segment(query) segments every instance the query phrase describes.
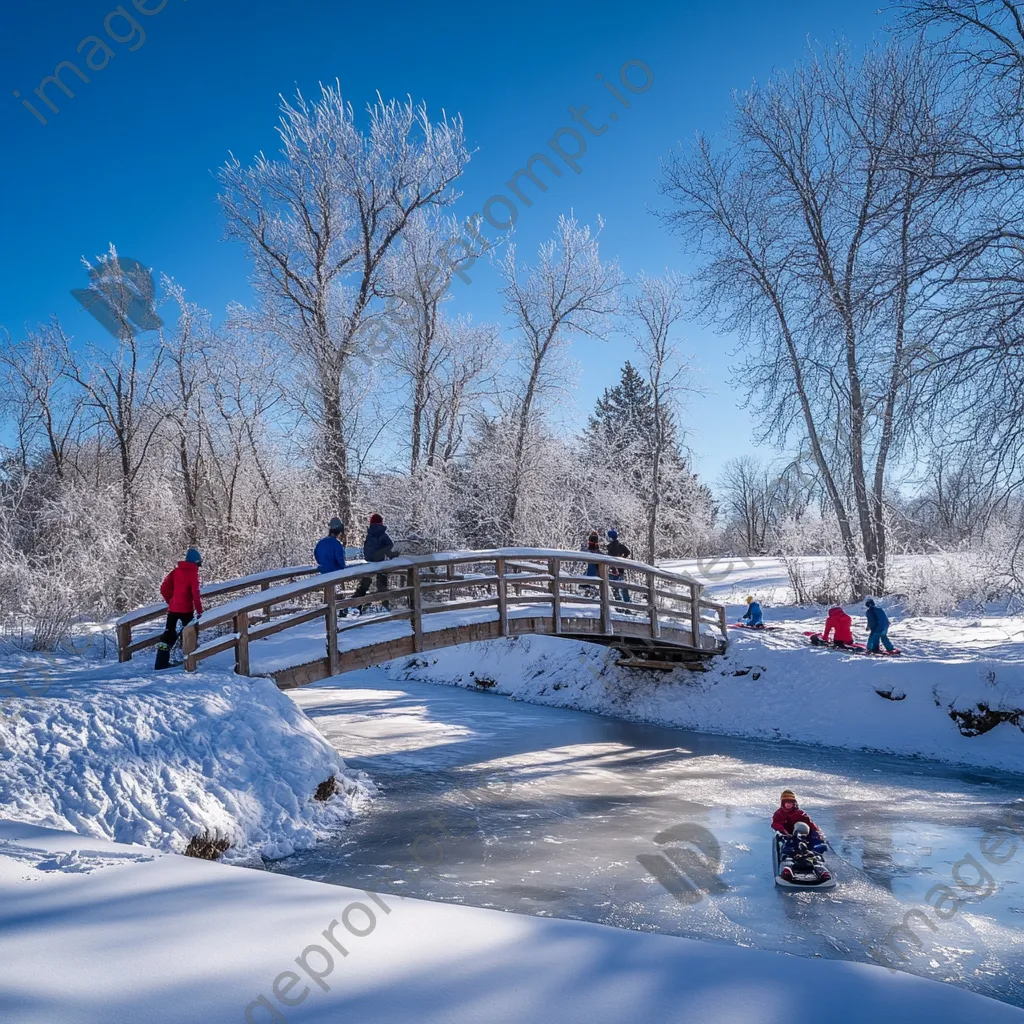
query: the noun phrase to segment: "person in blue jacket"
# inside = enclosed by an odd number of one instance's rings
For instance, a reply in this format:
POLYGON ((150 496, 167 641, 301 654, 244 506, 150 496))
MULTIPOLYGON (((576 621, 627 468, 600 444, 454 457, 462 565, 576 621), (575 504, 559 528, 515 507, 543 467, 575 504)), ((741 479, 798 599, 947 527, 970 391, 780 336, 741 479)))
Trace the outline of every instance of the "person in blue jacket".
POLYGON ((321 574, 325 574, 346 568, 344 541, 344 525, 340 519, 336 517, 331 519, 328 528, 328 534, 317 543, 314 550, 314 558, 321 574))
MULTIPOLYGON (((338 517, 333 517, 328 525, 328 534, 317 543, 314 550, 314 558, 321 574, 325 574, 346 568, 346 562, 344 542, 345 527, 342 521, 338 517)), ((338 613, 340 617, 347 617, 348 609, 343 607, 338 613)))
MULTIPOLYGON (((382 562, 394 557, 394 543, 388 534, 381 515, 375 512, 370 519, 370 523, 363 546, 363 556, 366 562, 382 562)), ((362 597, 368 593, 372 581, 370 575, 362 578, 353 596, 362 597)), ((377 592, 385 594, 388 590, 388 574, 384 572, 376 574, 377 592)), ((391 604, 385 599, 381 602, 385 610, 389 610, 391 604)), ((360 615, 363 614, 367 605, 360 606, 360 615)))
POLYGON ((741 618, 743 620, 748 620, 747 625, 752 628, 764 628, 763 615, 760 604, 756 601, 752 595, 746 596, 747 610, 741 618))
POLYGON ((887 651, 891 652, 895 649, 887 634, 890 622, 884 610, 876 605, 873 599, 869 598, 865 601, 867 625, 869 633, 867 644, 867 650, 871 653, 879 653, 879 643, 883 644, 887 651))

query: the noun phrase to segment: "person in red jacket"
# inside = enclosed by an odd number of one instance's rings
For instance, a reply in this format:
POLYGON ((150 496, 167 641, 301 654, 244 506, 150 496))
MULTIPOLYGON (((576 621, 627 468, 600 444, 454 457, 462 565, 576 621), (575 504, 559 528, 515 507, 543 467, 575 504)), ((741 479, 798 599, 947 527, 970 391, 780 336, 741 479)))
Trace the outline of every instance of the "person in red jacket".
POLYGON ((197 620, 203 611, 200 593, 199 568, 202 564, 202 556, 196 548, 189 548, 184 559, 165 577, 160 589, 162 598, 167 602, 168 608, 165 629, 158 642, 155 666, 157 670, 168 668, 170 661, 170 653, 179 636, 179 625, 183 628, 194 616, 197 620))
MULTIPOLYGON (((787 880, 792 880, 793 874, 791 860, 796 842, 794 835, 794 826, 799 822, 806 824, 810 830, 807 839, 810 848, 817 854, 823 853, 827 848, 824 838, 818 828, 806 812, 799 808, 794 792, 786 788, 781 794, 779 807, 774 814, 772 821, 772 828, 788 838, 782 850, 782 877, 787 880)), ((820 880, 826 881, 831 878, 829 872, 822 866, 816 870, 820 880)))
POLYGON ((838 647, 843 647, 853 644, 852 625, 852 618, 840 607, 836 606, 829 609, 823 636, 826 643, 831 642, 838 647))
POLYGON ((788 836, 793 834, 793 825, 798 821, 804 822, 815 832, 820 833, 817 827, 807 814, 798 805, 794 792, 786 788, 782 793, 780 799, 780 806, 774 814, 772 821, 772 828, 776 831, 788 836))

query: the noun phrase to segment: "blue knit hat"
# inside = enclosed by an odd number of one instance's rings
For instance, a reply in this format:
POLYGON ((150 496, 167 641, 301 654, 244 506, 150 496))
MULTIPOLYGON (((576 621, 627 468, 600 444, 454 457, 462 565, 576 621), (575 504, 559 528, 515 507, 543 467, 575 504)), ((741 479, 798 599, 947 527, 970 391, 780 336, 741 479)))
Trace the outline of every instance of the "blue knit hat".
POLYGON ((198 565, 202 565, 202 557, 200 552, 195 547, 190 547, 187 552, 184 561, 198 565))
POLYGON ((611 529, 607 532, 607 536, 612 539, 617 539, 618 535, 616 529, 611 529))
POLYGON ((875 607, 875 602, 873 598, 867 598, 864 604, 868 607, 875 607))

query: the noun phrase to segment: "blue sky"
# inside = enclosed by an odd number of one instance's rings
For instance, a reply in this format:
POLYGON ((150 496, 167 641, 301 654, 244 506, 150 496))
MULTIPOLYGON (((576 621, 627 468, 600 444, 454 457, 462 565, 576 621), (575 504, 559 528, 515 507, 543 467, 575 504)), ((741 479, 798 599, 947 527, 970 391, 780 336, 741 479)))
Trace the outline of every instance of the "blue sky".
MULTIPOLYGON (((743 0, 721 5, 654 1, 641 5, 556 2, 545 6, 399 3, 369 5, 323 0, 165 0, 135 0, 148 16, 123 3, 141 30, 117 13, 111 0, 61 0, 43 5, 9 1, 0 14, 1 138, 0 189, 4 242, 0 256, 0 322, 14 334, 56 312, 79 341, 95 338, 99 329, 68 293, 88 283, 80 261, 115 244, 120 253, 172 275, 219 320, 228 301, 249 299, 248 268, 240 246, 223 240, 214 173, 232 151, 244 161, 260 150, 274 150, 277 96, 337 79, 357 110, 379 93, 426 101, 431 112, 462 113, 475 155, 461 185, 464 195, 455 210, 464 217, 477 210, 563 125, 572 125, 567 108, 590 103, 593 124, 609 123, 609 131, 589 139, 579 175, 567 171, 530 208, 521 208, 516 234, 524 257, 549 234, 559 214, 571 210, 588 223, 604 216, 603 251, 618 258, 627 274, 691 268, 691 259, 648 211, 659 203, 656 184, 661 156, 699 130, 714 132, 728 115, 732 92, 800 59, 809 40, 829 41, 842 35, 860 47, 886 34, 876 1, 852 0, 840 6, 795 0, 766 4, 743 0), (629 60, 642 60, 653 72, 653 85, 624 108, 603 88, 629 60), (90 82, 64 71, 75 99, 48 89, 60 111, 56 115, 32 94, 43 78, 65 59, 80 65, 90 82), (114 54, 100 71, 84 67, 95 42, 75 51, 85 36, 103 37, 114 54), (27 97, 50 122, 44 126, 20 102, 27 97)), ((698 470, 713 480, 726 457, 749 451, 758 432, 728 381, 731 342, 690 323, 682 331, 707 395, 691 401, 687 417, 698 470)), ((579 342, 572 355, 582 366, 573 419, 583 420, 603 388, 615 382, 630 346, 616 339, 579 342)), ((455 284, 452 308, 480 319, 502 319, 493 274, 484 268, 469 285, 455 284)))

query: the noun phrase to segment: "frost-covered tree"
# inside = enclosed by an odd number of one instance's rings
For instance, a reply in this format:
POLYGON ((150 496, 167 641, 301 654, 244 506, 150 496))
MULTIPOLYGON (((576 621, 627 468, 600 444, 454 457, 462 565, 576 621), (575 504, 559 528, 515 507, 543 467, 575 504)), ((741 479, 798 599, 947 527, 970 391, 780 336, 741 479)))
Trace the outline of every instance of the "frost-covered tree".
POLYGON ((424 105, 379 100, 367 108, 367 130, 360 129, 352 106, 343 100, 339 87, 321 86, 320 98, 310 103, 300 93, 292 103, 282 101, 279 127, 280 153, 276 158, 261 154, 247 167, 234 157, 220 170, 221 201, 229 235, 243 242, 254 265, 253 279, 264 327, 301 360, 301 381, 318 399, 310 411, 319 467, 330 486, 337 511, 346 518, 352 506, 351 451, 354 429, 349 413, 356 405, 345 391, 357 375, 347 373, 353 358, 376 355, 366 324, 380 300, 388 259, 417 214, 451 205, 459 194, 451 187, 469 160, 460 117, 431 121, 424 105))
POLYGON ((528 448, 529 438, 539 431, 538 417, 547 398, 566 385, 567 370, 561 357, 571 338, 600 338, 617 306, 621 275, 616 261, 602 261, 599 250, 600 221, 596 234, 572 217, 560 216, 553 237, 539 247, 536 265, 520 265, 515 244, 510 243, 500 264, 505 311, 513 319, 516 328, 515 349, 517 363, 509 425, 512 434, 508 465, 509 473, 502 486, 504 508, 498 529, 503 542, 512 543, 525 532, 521 503, 526 475, 531 469, 528 448))
POLYGON ((671 157, 665 169, 664 191, 672 203, 666 220, 707 256, 699 276, 698 308, 721 328, 738 333, 744 350, 734 372, 764 421, 764 436, 808 449, 830 502, 858 594, 884 591, 888 551, 886 497, 893 464, 928 427, 928 415, 939 407, 921 404, 935 362, 923 343, 928 298, 943 270, 935 261, 950 214, 950 194, 941 179, 942 162, 950 162, 963 111, 946 103, 944 70, 920 46, 906 50, 894 45, 853 62, 843 48, 814 53, 791 74, 781 74, 739 96, 721 148, 702 137, 688 155, 671 157))

